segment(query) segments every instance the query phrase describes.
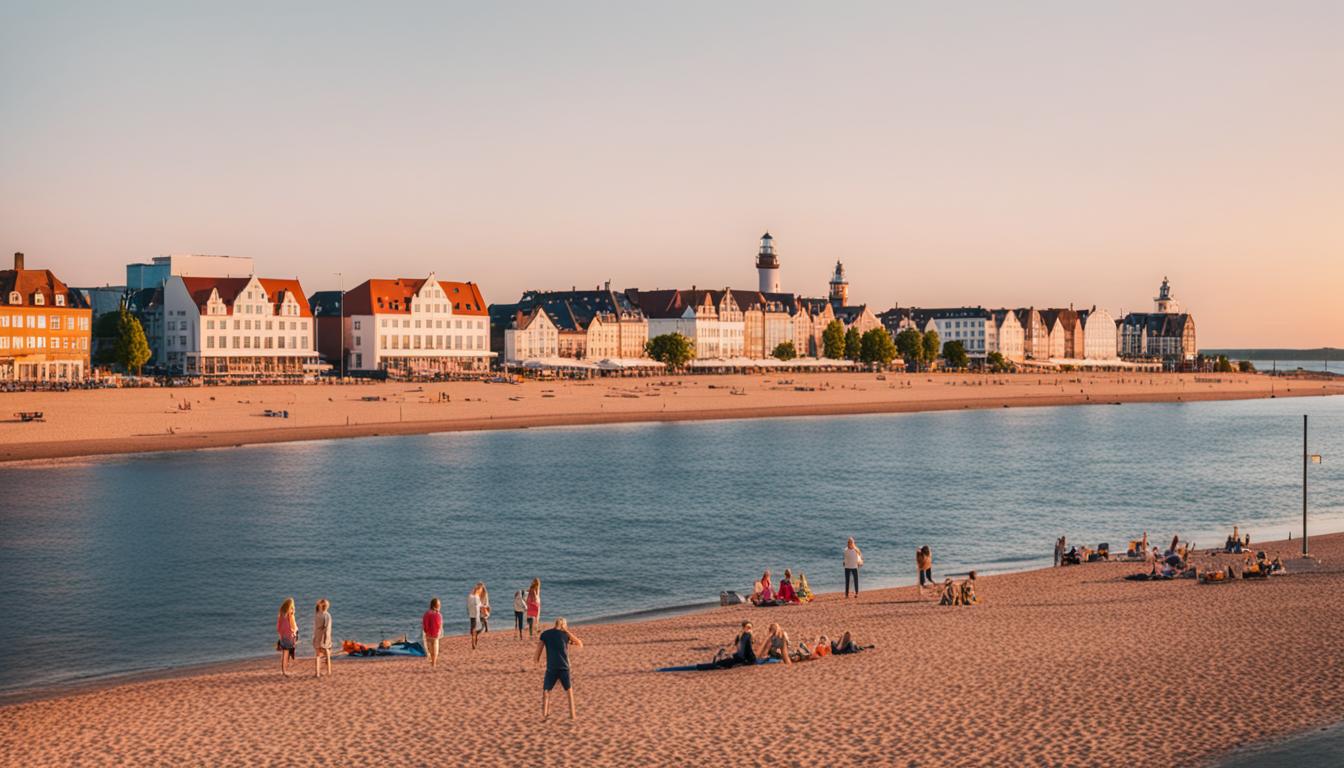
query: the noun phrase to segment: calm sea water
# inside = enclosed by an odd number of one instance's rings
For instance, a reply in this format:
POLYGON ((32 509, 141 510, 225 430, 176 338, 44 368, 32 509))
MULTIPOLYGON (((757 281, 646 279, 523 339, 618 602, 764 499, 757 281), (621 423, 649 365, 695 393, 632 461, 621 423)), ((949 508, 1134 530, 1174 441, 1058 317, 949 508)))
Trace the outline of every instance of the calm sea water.
POLYGON ((276 608, 285 595, 297 598, 302 636, 309 638, 311 606, 321 596, 331 599, 336 638, 368 640, 414 630, 430 595, 442 596, 450 630, 465 630, 465 593, 477 579, 487 582, 496 611, 495 631, 509 631, 512 592, 541 577, 544 615, 586 619, 705 604, 727 587, 745 591, 763 568, 804 570, 817 590, 840 589, 843 538, 854 534, 865 552, 864 586, 909 583, 915 546, 929 543, 935 554, 935 573, 1023 568, 1048 562, 1054 537, 1120 546, 1146 528, 1157 542, 1177 531, 1203 545, 1219 542, 1235 522, 1262 540, 1300 530, 1301 414, 1312 414, 1312 448, 1326 463, 1311 467, 1314 531, 1344 531, 1344 398, 1078 407, 563 428, 344 440, 0 467, 0 692, 157 668, 247 657, 271 651, 276 608))

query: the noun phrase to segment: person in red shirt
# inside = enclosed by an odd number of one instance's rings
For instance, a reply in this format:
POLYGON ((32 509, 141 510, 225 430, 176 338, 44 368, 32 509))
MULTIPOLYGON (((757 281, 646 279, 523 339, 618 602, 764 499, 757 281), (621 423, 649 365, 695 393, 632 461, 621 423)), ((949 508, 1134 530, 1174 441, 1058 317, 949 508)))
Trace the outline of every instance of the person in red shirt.
POLYGON ((429 603, 429 609, 422 615, 422 627, 427 655, 432 668, 436 668, 439 649, 439 642, 442 632, 442 616, 440 612, 440 599, 434 596, 429 603))

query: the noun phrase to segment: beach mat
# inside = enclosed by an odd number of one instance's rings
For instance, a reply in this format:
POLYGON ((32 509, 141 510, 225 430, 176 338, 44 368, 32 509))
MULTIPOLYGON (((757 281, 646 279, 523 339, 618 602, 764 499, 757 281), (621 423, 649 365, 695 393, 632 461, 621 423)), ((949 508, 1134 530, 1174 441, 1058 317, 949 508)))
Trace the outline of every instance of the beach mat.
POLYGON ((392 644, 390 648, 369 648, 365 651, 352 653, 347 651, 346 655, 352 658, 387 657, 426 657, 427 653, 421 643, 417 641, 392 644))
MULTIPOLYGON (((713 668, 713 670, 707 669, 701 669, 699 665, 694 664, 690 665, 675 666, 660 668, 656 670, 659 672, 677 672, 700 671, 712 671, 720 669, 733 669, 743 665, 736 665, 731 667, 713 668)), ((756 665, 780 663, 780 660, 775 658, 769 658, 765 659, 757 659, 756 665)))

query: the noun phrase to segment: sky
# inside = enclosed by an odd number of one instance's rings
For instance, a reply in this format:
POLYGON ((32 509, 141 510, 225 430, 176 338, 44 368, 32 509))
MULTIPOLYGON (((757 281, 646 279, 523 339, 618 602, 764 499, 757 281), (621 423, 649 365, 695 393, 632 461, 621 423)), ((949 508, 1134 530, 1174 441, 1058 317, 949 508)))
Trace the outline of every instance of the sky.
POLYGON ((123 282, 124 264, 170 253, 246 254, 262 276, 299 277, 309 292, 378 277, 424 277, 477 281, 490 302, 512 302, 524 288, 754 286, 757 239, 768 228, 777 240, 784 290, 821 296, 837 259, 845 263, 853 299, 880 310, 892 306, 1103 306, 1112 312, 1149 310, 1163 276, 1196 320, 1201 347, 1344 345, 1344 2, 907 3, 683 2, 464 3, 0 2, 0 246, 78 286, 123 282))

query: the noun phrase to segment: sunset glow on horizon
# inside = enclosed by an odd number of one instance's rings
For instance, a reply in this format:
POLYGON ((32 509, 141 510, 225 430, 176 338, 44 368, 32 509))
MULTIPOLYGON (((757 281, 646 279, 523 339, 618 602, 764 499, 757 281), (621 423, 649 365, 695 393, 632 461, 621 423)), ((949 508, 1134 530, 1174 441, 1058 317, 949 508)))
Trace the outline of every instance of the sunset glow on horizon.
POLYGON ((757 238, 768 229, 776 238, 784 290, 821 297, 836 260, 844 261, 853 299, 874 306, 1102 306, 1114 313, 1149 310, 1163 276, 1197 321, 1201 348, 1344 346, 1344 7, 1337 3, 1027 4, 1007 6, 764 3, 647 5, 600 3, 523 9, 483 5, 237 4, 207 8, 168 3, 90 4, 76 11, 35 2, 0 6, 0 109, 7 117, 0 153, 0 246, 78 286, 123 282, 125 264, 173 252, 253 256, 261 275, 300 278, 309 293, 380 276, 477 281, 489 303, 514 301, 525 288, 754 287, 757 238))

